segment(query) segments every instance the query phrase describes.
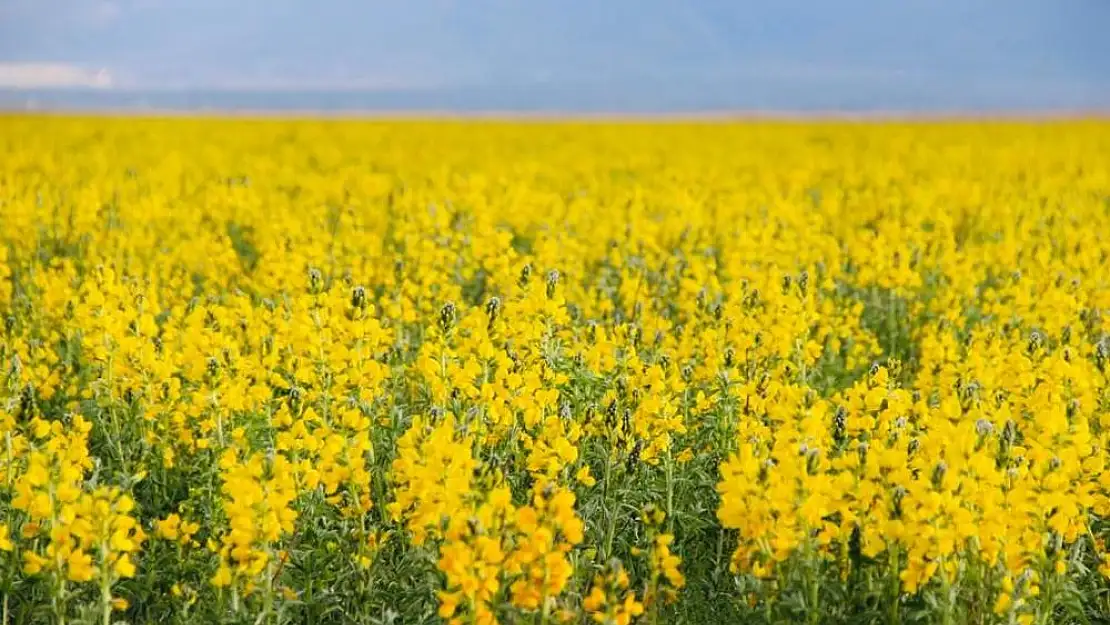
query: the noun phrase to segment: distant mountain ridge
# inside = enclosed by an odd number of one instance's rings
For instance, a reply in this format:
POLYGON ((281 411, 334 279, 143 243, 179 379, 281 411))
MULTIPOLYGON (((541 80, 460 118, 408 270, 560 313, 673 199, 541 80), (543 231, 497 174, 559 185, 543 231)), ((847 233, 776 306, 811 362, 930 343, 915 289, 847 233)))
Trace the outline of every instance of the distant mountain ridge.
POLYGON ((787 114, 866 113, 922 114, 939 113, 1110 112, 1110 93, 1102 98, 1077 98, 1043 93, 985 94, 921 92, 909 90, 882 94, 842 91, 809 92, 803 89, 761 89, 723 86, 713 93, 685 89, 679 82, 667 90, 647 87, 612 89, 553 85, 509 87, 438 88, 411 90, 355 91, 239 90, 92 90, 82 89, 0 90, 0 109, 10 110, 115 112, 119 111, 224 111, 352 113, 399 112, 425 113, 588 114, 642 114, 651 115, 779 112, 787 114))

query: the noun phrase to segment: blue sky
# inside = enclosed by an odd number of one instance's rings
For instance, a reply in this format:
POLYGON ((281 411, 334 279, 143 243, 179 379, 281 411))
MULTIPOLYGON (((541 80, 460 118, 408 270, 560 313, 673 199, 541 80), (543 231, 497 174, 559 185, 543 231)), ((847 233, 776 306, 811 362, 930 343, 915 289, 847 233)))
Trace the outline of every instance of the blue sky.
POLYGON ((864 102, 897 95, 894 101, 928 100, 942 93, 950 102, 1045 102, 1054 107, 1090 108, 1110 106, 1110 0, 776 0, 764 2, 713 0, 0 0, 0 87, 93 86, 115 89, 370 90, 421 90, 510 87, 628 89, 649 95, 655 90, 684 89, 694 101, 727 92, 773 93, 777 103, 833 92, 864 102))

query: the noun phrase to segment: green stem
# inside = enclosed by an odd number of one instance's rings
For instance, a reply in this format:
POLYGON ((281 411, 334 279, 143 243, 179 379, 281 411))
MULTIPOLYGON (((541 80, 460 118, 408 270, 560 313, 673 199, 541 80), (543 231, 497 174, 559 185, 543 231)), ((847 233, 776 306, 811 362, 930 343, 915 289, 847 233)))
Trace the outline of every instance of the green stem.
POLYGON ((813 547, 811 538, 808 558, 809 562, 806 567, 807 602, 807 619, 810 624, 815 625, 819 623, 821 617, 819 603, 819 585, 820 563, 818 551, 813 547))
MULTIPOLYGON (((51 599, 51 606, 58 625, 65 625, 65 604, 66 582, 64 575, 64 561, 58 551, 55 556, 54 575, 55 586, 51 599)), ((51 531, 58 526, 58 507, 54 485, 50 484, 49 493, 51 504, 51 511, 50 527, 51 531)))
POLYGON ((109 420, 115 433, 115 440, 116 450, 125 473, 129 475, 131 473, 129 469, 122 441, 123 436, 122 431, 122 426, 117 416, 115 407, 113 371, 114 367, 114 351, 110 353, 108 360, 108 369, 106 377, 107 381, 108 409, 109 420))
POLYGON ((666 498, 667 532, 673 536, 674 528, 674 464, 671 446, 668 445, 665 461, 666 477, 666 498))
POLYGON ((722 567, 721 561, 723 554, 725 530, 721 527, 717 533, 717 538, 715 550, 713 573, 715 586, 717 585, 722 567))
POLYGON ((953 604, 951 597, 951 582, 949 581, 943 558, 940 563, 940 575, 942 586, 942 608, 941 621, 942 625, 954 625, 953 604))
MULTIPOLYGON (((13 448, 11 431, 9 429, 5 434, 5 439, 6 455, 5 464, 6 488, 9 493, 12 489, 13 475, 12 461, 13 463, 13 448)), ((5 606, 7 604, 5 596, 5 606)))
POLYGON ((606 560, 612 557, 613 542, 615 533, 617 511, 613 508, 613 503, 610 499, 611 487, 612 464, 611 449, 606 458, 605 472, 603 478, 603 497, 608 518, 608 524, 605 543, 604 557, 606 560))
MULTIPOLYGON (((102 565, 100 585, 101 595, 102 621, 103 625, 111 625, 111 620, 112 606, 111 602, 112 598, 111 593, 111 574, 107 562, 102 565)), ((108 552, 108 547, 106 543, 101 543, 101 553, 106 555, 108 552)))
POLYGON ((891 547, 889 551, 890 581, 890 590, 888 622, 894 625, 901 623, 901 615, 899 607, 899 602, 901 593, 899 571, 899 555, 896 547, 891 547))
POLYGON ((546 589, 547 585, 547 580, 545 574, 544 587, 545 589, 542 595, 541 604, 541 611, 539 617, 539 621, 540 625, 548 625, 550 614, 549 597, 546 589))

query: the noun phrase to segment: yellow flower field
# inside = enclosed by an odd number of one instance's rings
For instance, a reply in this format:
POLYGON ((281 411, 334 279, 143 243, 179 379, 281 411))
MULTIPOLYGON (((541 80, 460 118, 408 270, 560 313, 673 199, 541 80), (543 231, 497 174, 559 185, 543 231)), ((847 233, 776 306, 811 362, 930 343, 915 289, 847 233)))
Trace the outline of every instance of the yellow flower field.
POLYGON ((1110 123, 539 123, 78 118, 6 116, 0 124, 0 623, 692 624, 745 623, 1095 623, 1110 617, 1110 123))

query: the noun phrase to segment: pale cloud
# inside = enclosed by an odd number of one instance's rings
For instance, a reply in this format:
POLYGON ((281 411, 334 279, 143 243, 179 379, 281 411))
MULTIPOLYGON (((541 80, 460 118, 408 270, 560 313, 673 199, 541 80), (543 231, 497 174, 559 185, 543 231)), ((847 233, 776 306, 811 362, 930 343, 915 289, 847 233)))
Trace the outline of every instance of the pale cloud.
POLYGON ((122 14, 123 8, 119 3, 111 1, 103 0, 93 4, 90 10, 90 18, 94 23, 102 25, 108 24, 116 19, 122 14))
POLYGON ((19 89, 62 88, 110 88, 114 82, 108 69, 89 69, 64 63, 0 62, 0 88, 19 89))

